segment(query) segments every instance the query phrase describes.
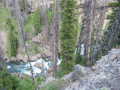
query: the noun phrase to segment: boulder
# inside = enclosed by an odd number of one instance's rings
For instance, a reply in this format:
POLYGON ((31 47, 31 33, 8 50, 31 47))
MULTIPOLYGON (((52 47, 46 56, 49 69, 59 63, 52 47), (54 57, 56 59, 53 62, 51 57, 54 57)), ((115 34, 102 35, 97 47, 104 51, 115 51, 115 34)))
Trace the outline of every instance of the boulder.
POLYGON ((70 83, 69 84, 64 90, 120 90, 120 76, 119 78, 120 72, 120 49, 113 49, 108 53, 109 54, 103 57, 98 61, 97 61, 95 65, 91 67, 85 67, 80 65, 76 65, 73 72, 65 76, 64 79, 69 79, 69 80, 73 78, 77 79, 75 80, 74 80, 70 83))

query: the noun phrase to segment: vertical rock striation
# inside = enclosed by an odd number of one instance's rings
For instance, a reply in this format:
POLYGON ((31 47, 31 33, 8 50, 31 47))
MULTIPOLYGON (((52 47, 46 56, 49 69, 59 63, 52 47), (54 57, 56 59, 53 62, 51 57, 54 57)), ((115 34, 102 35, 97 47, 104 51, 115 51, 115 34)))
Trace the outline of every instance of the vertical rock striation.
MULTIPOLYGON (((120 80, 120 76, 119 78, 120 70, 120 49, 112 49, 109 53, 109 54, 103 57, 98 61, 97 62, 91 69, 91 70, 88 69, 84 67, 78 65, 79 69, 76 69, 83 74, 84 74, 84 76, 80 76, 80 74, 76 81, 72 82, 71 83, 71 84, 64 89, 62 90, 120 90, 120 84, 119 86, 120 80), (87 73, 85 72, 86 70, 87 72, 87 73)), ((76 77, 74 73, 74 78, 76 77)))

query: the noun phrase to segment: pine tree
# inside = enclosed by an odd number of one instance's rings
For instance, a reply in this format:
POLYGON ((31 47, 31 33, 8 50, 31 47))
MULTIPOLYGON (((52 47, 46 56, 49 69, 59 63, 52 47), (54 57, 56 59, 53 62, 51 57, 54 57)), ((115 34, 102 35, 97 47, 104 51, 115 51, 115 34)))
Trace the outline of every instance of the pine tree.
POLYGON ((8 35, 8 56, 11 57, 16 57, 18 49, 18 31, 17 33, 15 25, 10 18, 9 20, 8 18, 7 22, 8 30, 9 28, 8 35))
POLYGON ((76 9, 75 11, 76 4, 75 0, 63 0, 61 4, 62 8, 62 14, 61 19, 62 17, 61 29, 60 33, 61 41, 60 40, 61 46, 61 54, 62 62, 61 66, 63 71, 66 73, 70 72, 71 71, 73 66, 75 62, 74 57, 75 59, 75 51, 77 38, 77 34, 78 26, 77 17, 75 15, 76 9))

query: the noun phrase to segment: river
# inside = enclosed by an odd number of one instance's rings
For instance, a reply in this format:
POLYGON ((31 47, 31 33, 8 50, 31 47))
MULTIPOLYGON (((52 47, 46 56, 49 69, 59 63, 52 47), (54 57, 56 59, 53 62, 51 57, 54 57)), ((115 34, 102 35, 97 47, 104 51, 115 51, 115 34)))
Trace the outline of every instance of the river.
MULTIPOLYGON (((31 62, 29 63, 31 63, 34 74, 34 76, 40 76, 42 74, 46 74, 49 68, 51 68, 53 64, 52 63, 50 60, 39 59, 31 62)), ((31 76, 30 64, 28 63, 22 62, 16 63, 11 62, 7 63, 7 68, 10 73, 17 73, 25 75, 27 75, 31 76)), ((58 66, 61 62, 61 60, 58 60, 58 66)))

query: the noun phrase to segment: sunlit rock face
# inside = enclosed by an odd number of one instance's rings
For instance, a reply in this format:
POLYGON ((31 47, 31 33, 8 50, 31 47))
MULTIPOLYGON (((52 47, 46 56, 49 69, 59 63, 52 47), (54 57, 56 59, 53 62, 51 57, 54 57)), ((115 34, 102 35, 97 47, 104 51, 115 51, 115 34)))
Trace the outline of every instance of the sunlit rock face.
MULTIPOLYGON (((114 34, 114 38, 112 37, 111 36, 111 40, 109 39, 108 38, 110 37, 105 34, 106 32, 107 31, 111 33, 109 35, 112 36, 112 35, 111 31, 114 33, 115 32, 119 32, 120 31, 119 28, 118 30, 119 26, 115 26, 118 24, 115 24, 112 26, 118 28, 116 29, 109 31, 111 30, 108 30, 108 29, 110 22, 111 19, 108 19, 108 15, 112 15, 111 14, 113 11, 113 9, 109 7, 107 7, 109 3, 115 2, 118 0, 80 0, 81 4, 91 5, 90 4, 91 1, 92 3, 91 7, 89 7, 91 9, 88 9, 88 7, 85 8, 80 8, 80 13, 81 11, 80 16, 81 18, 79 19, 83 24, 84 22, 83 27, 84 27, 83 30, 81 30, 79 42, 80 42, 80 46, 79 46, 81 49, 81 55, 85 55, 82 53, 85 52, 87 46, 86 43, 87 41, 88 43, 88 37, 86 37, 87 35, 86 31, 87 32, 89 31, 93 33, 91 37, 95 39, 92 39, 91 52, 91 56, 93 60, 93 64, 98 58, 99 57, 101 57, 100 52, 101 54, 101 49, 105 46, 106 49, 109 46, 107 45, 111 45, 114 43, 112 41, 116 42, 117 41, 116 37, 118 37, 117 34, 117 33, 114 34), (90 20, 87 18, 94 18, 91 21, 91 25, 87 23, 90 20), (104 36, 107 37, 108 37, 107 39, 106 41, 102 41, 105 39, 104 36), (90 14, 94 14, 93 15, 89 15, 90 13, 92 9, 94 11, 90 14), (94 27, 93 29, 89 30, 89 27, 94 27), (104 45, 101 45, 102 42, 104 45), (81 46, 84 45, 85 45, 85 47, 81 46), (106 47, 105 44, 106 44, 107 44, 106 47), (107 42, 109 41, 110 43, 107 42), (84 47, 85 49, 83 49, 84 47)), ((110 46, 109 51, 112 47, 110 46)), ((108 52, 108 49, 107 50, 108 52)))
POLYGON ((98 1, 100 5, 104 5, 109 3, 112 2, 116 2, 118 0, 98 0, 98 1), (104 2, 104 3, 103 4, 103 2, 104 2))
POLYGON ((119 86, 120 80, 120 76, 119 78, 120 72, 120 49, 112 49, 109 53, 109 54, 103 57, 98 61, 96 63, 93 67, 90 68, 81 66, 79 65, 76 66, 74 71, 73 73, 69 75, 64 77, 64 79, 73 80, 71 81, 69 86, 67 86, 65 90, 120 90, 120 84, 119 86), (73 78, 74 76, 75 80, 74 82, 73 78))
POLYGON ((50 6, 53 2, 53 0, 27 0, 32 9, 32 11, 34 11, 38 8, 44 7, 49 8, 50 8, 50 6))

